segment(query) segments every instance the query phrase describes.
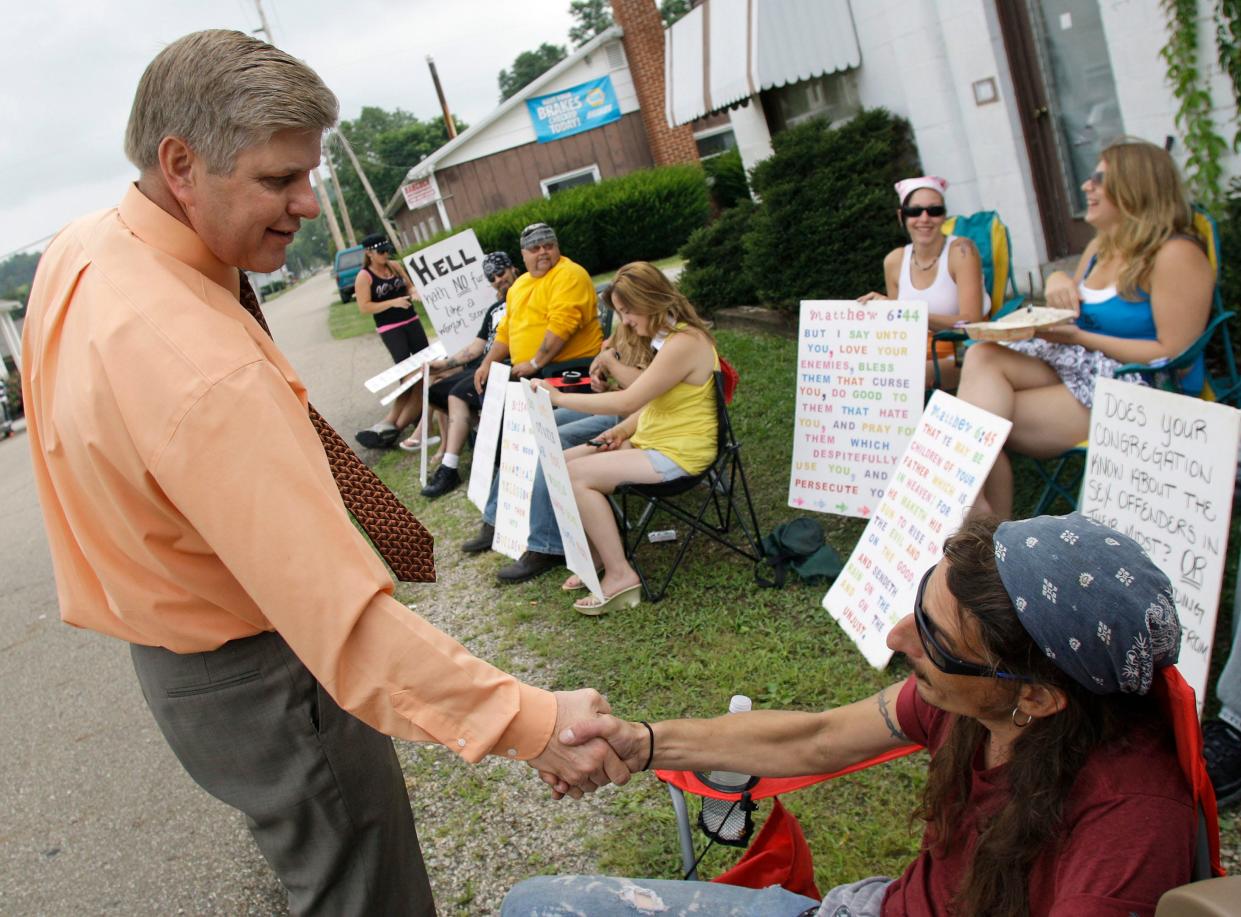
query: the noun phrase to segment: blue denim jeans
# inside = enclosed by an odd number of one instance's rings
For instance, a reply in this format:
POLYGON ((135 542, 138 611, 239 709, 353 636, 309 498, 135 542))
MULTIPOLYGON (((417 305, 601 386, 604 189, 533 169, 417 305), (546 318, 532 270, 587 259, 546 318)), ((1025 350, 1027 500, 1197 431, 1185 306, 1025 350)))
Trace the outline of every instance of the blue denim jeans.
POLYGON ((614 878, 602 876, 542 876, 523 881, 512 889, 502 904, 501 917, 568 917, 586 914, 592 917, 632 917, 647 914, 657 917, 681 917, 685 915, 710 915, 714 917, 796 917, 818 907, 819 902, 776 886, 759 890, 711 882, 614 878))
MULTIPOLYGON (((539 466, 534 481, 529 513, 529 533, 527 550, 563 556, 564 550, 542 470, 539 466)), ((565 449, 584 443, 617 424, 621 418, 609 415, 595 415, 559 408, 554 413, 560 435, 561 446, 565 449)), ((494 526, 498 498, 499 472, 493 478, 488 501, 484 513, 484 521, 494 526)))

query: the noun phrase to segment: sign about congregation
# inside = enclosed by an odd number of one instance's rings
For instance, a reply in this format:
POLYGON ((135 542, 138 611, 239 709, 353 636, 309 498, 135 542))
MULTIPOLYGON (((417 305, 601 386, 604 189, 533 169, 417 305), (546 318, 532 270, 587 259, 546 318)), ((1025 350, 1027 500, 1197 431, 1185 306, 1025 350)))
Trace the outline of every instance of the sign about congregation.
POLYGON ((487 310, 495 301, 495 295, 482 270, 483 252, 472 228, 408 255, 404 262, 429 318, 449 354, 456 353, 474 338, 487 310))
POLYGON ((943 542, 961 526, 1012 427, 1010 422, 937 390, 927 405, 889 483, 888 488, 844 568, 823 599, 823 604, 875 668, 883 669, 893 653, 886 645, 887 634, 910 611, 922 573, 940 560, 943 542))
POLYGON ((1241 430, 1241 413, 1231 407, 1110 379, 1098 379, 1090 421, 1089 448, 1080 511, 1136 540, 1170 579, 1183 630, 1178 668, 1197 694, 1200 712, 1204 700, 1224 565, 1241 430))
POLYGON ((885 493, 890 477, 915 430, 922 407, 928 311, 924 302, 876 301, 864 304, 848 301, 803 301, 800 312, 797 389, 792 468, 788 501, 794 508, 869 518, 885 493))
POLYGON ((605 76, 555 93, 530 99, 526 103, 535 131, 538 142, 545 143, 584 132, 620 119, 622 115, 610 76, 605 76))

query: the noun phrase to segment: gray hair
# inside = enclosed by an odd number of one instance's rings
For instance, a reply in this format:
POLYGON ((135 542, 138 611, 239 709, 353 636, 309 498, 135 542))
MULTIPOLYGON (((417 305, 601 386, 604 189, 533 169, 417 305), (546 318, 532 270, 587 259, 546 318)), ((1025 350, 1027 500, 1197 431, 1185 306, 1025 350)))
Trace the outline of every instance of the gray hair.
POLYGON ((164 48, 150 63, 140 79, 126 131, 125 150, 127 157, 143 172, 157 165, 159 145, 166 136, 181 137, 197 155, 202 156, 213 174, 230 174, 241 150, 267 141, 281 130, 327 130, 338 118, 338 100, 309 66, 278 49, 239 31, 209 30, 188 34, 164 48))

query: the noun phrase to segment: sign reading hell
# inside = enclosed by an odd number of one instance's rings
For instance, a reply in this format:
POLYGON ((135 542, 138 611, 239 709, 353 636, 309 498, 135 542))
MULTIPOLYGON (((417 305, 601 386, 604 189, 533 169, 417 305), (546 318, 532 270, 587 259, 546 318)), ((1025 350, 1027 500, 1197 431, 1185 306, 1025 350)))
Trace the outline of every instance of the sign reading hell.
POLYGON ((937 390, 927 404, 913 436, 899 460, 887 490, 843 570, 824 597, 823 604, 875 668, 885 668, 893 652, 885 645, 888 633, 900 619, 911 612, 916 590, 924 571, 939 561, 945 539, 958 529, 978 495, 1011 428, 1010 422, 937 390))
POLYGON ((407 257, 404 263, 429 318, 448 353, 456 353, 475 339, 483 317, 496 298, 482 270, 483 253, 474 231, 469 229, 415 252, 407 257))
POLYGON ((922 302, 875 301, 865 304, 851 301, 806 301, 801 304, 793 453, 788 502, 794 508, 869 518, 885 493, 889 478, 914 430, 922 410, 927 332, 926 305, 922 302))

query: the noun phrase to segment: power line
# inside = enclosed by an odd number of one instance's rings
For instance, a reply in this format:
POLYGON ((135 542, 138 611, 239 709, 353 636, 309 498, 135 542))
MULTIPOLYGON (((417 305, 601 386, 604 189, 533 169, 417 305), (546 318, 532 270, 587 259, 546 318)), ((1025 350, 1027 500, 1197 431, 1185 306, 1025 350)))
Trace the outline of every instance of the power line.
POLYGON ((0 256, 0 262, 3 262, 16 255, 24 253, 30 249, 43 243, 50 241, 57 233, 52 233, 44 237, 28 244, 15 249, 0 256))

